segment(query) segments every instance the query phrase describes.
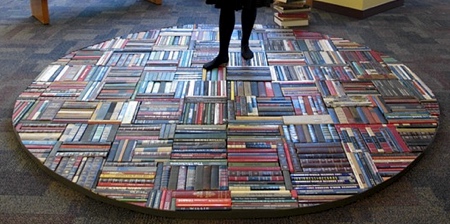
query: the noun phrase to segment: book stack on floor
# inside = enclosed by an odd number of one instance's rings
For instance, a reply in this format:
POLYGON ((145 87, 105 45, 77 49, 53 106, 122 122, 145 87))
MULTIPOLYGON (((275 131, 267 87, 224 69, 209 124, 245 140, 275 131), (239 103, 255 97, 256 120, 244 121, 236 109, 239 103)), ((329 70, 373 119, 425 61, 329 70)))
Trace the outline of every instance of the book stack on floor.
POLYGON ((305 0, 275 0, 273 5, 273 9, 277 12, 274 13, 274 22, 282 27, 309 26, 309 14, 311 10, 311 5, 305 0))

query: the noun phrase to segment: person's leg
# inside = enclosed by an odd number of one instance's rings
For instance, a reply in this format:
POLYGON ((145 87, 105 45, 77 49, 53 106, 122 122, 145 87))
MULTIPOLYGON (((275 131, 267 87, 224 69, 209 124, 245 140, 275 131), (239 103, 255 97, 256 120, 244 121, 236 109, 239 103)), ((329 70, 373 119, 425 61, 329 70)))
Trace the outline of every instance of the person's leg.
POLYGON ((235 9, 231 8, 220 8, 219 27, 219 39, 220 37, 219 53, 217 57, 211 61, 203 65, 203 68, 210 70, 218 67, 225 64, 229 61, 228 53, 229 45, 231 38, 232 33, 234 29, 235 21, 235 9))
POLYGON ((241 17, 242 23, 242 29, 241 50, 241 56, 245 59, 247 60, 253 58, 253 52, 250 50, 249 45, 249 39, 256 19, 257 13, 257 8, 255 7, 244 7, 242 11, 241 17))

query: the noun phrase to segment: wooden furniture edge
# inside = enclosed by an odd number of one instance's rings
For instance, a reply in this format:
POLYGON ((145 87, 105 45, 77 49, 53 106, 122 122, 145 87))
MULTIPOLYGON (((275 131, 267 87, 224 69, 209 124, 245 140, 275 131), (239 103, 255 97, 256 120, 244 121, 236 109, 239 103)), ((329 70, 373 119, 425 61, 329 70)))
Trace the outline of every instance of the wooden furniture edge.
POLYGON ((348 16, 360 19, 363 19, 377 14, 388 10, 394 8, 402 6, 404 4, 404 0, 393 0, 395 1, 387 2, 387 3, 364 10, 358 10, 341 6, 333 4, 323 2, 319 1, 314 1, 314 8, 330 12, 348 16))
MULTIPOLYGON (((30 0, 30 4, 31 12, 32 16, 42 23, 42 24, 47 25, 50 23, 50 19, 48 7, 48 1, 46 0, 30 0)), ((147 0, 150 2, 154 4, 160 5, 162 4, 162 0, 147 0)))
POLYGON ((34 17, 43 24, 48 25, 50 20, 48 6, 48 1, 46 0, 30 0, 31 13, 33 17, 34 17))
POLYGON ((155 4, 160 5, 162 4, 162 0, 147 0, 150 2, 155 4))

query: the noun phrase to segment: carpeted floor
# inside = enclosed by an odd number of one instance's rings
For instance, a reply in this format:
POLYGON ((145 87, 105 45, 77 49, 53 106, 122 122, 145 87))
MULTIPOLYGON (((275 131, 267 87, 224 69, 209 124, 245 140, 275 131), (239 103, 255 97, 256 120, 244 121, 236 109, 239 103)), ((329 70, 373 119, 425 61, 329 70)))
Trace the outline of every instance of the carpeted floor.
MULTIPOLYGON (((403 223, 450 223, 450 153, 449 149, 450 79, 450 2, 435 0, 405 0, 405 5, 362 20, 355 19, 314 9, 311 15, 310 26, 303 29, 345 38, 368 46, 393 57, 404 63, 423 79, 434 92, 441 106, 441 124, 435 140, 418 164, 396 182, 374 195, 351 204, 319 213, 282 218, 266 219, 229 220, 173 219, 147 215, 101 203, 72 190, 59 183, 45 173, 21 149, 20 144, 12 130, 11 119, 15 99, 32 81, 46 65, 73 51, 111 38, 145 30, 176 25, 200 23, 214 24, 218 23, 218 10, 204 4, 204 0, 163 0, 163 5, 157 6, 143 0, 81 0, 75 1, 57 0, 49 1, 51 25, 42 25, 30 16, 29 0, 3 0, 0 9, 0 97, 3 105, 0 110, 0 223, 207 223, 403 223)), ((272 24, 272 9, 259 9, 257 24, 272 24)))

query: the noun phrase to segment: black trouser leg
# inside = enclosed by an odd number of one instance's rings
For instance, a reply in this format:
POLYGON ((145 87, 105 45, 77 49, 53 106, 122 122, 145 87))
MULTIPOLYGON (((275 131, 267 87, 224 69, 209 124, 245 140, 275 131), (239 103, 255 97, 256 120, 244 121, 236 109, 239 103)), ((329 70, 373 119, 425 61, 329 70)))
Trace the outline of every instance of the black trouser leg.
POLYGON ((241 16, 242 24, 242 37, 241 44, 243 45, 247 45, 255 22, 257 14, 257 9, 255 8, 243 8, 241 16))
POLYGON ((219 56, 224 57, 228 57, 228 51, 232 33, 234 29, 235 23, 235 13, 234 9, 230 8, 223 8, 220 10, 219 27, 219 31, 220 45, 219 56))
POLYGON ((256 19, 257 13, 257 9, 255 8, 243 8, 241 16, 242 24, 242 29, 241 50, 241 54, 243 58, 247 60, 253 58, 253 52, 250 50, 249 45, 249 39, 256 19))
POLYGON ((235 21, 235 12, 233 8, 221 8, 220 12, 219 23, 219 37, 220 41, 219 48, 219 52, 217 57, 211 61, 203 65, 203 68, 210 70, 218 67, 221 65, 228 63, 229 58, 228 55, 228 51, 232 33, 234 29, 235 21))

